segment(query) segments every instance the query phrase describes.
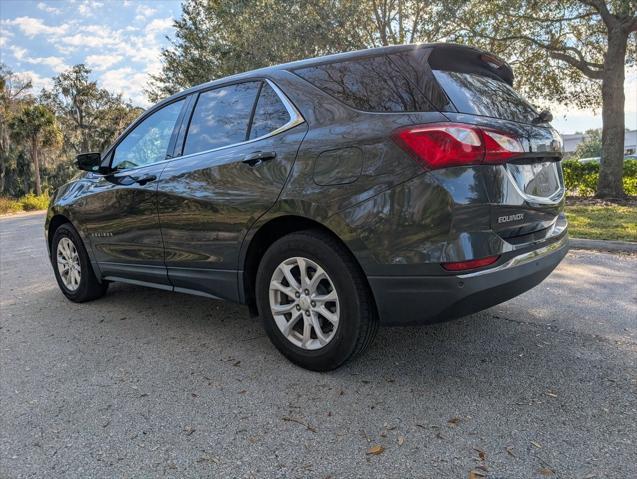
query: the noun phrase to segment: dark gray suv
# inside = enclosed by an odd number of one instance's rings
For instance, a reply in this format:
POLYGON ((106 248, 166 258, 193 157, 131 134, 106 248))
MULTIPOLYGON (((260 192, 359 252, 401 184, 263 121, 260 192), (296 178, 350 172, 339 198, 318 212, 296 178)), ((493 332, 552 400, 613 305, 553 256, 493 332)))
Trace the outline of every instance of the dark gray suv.
POLYGON ((45 225, 51 260, 60 289, 70 300, 80 302, 102 297, 111 281, 119 281, 247 304, 252 313, 261 316, 268 335, 277 348, 293 362, 313 370, 332 370, 370 345, 379 325, 425 324, 459 317, 505 301, 540 283, 558 264, 567 252, 567 224, 563 213, 564 189, 561 167, 561 139, 551 126, 548 112, 539 113, 511 88, 513 77, 510 67, 492 54, 452 43, 388 47, 311 59, 262 69, 210 82, 174 95, 144 112, 104 154, 80 154, 76 161, 83 172, 55 193, 45 225))

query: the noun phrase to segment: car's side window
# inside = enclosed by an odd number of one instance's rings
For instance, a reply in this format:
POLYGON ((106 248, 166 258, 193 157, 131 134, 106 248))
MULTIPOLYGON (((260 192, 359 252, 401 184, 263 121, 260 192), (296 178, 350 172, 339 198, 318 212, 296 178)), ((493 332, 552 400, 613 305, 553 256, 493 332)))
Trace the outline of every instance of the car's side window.
POLYGON ((245 141, 256 98, 261 82, 255 81, 237 84, 206 91, 200 94, 193 112, 185 142, 183 155, 187 155, 209 150, 245 141))
POLYGON ((165 159, 172 133, 184 102, 183 99, 172 103, 155 112, 146 118, 131 131, 116 147, 111 164, 111 168, 120 170, 148 165, 165 159))
POLYGON ((255 110, 249 137, 251 139, 259 138, 272 132, 283 126, 291 120, 290 115, 279 97, 271 86, 264 81, 255 110))

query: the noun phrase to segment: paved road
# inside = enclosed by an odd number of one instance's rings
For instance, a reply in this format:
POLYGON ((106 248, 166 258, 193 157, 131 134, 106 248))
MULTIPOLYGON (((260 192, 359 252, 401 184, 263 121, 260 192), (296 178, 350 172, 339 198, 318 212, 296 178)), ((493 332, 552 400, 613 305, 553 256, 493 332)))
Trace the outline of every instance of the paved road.
POLYGON ((311 373, 287 363, 267 341, 258 322, 249 318, 244 307, 204 299, 116 284, 105 298, 90 304, 77 305, 66 301, 58 290, 46 259, 41 214, 0 220, 1 345, 0 477, 84 478, 89 477, 394 477, 463 478, 482 464, 489 478, 637 478, 637 257, 574 251, 546 282, 517 299, 462 320, 424 328, 384 329, 367 354, 333 373, 311 373), (375 444, 385 448, 380 455, 365 454, 375 444))

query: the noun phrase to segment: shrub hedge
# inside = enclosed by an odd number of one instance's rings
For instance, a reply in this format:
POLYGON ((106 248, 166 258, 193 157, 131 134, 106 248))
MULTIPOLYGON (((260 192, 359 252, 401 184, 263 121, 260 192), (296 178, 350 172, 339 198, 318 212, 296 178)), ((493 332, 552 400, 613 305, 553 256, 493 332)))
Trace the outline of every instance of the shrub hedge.
MULTIPOLYGON (((597 183, 599 172, 599 163, 591 162, 582 164, 576 160, 566 160, 562 162, 565 186, 567 190, 567 194, 581 196, 593 196, 596 192, 597 183)), ((637 195, 637 160, 630 160, 624 162, 623 178, 624 190, 627 195, 637 195)))
POLYGON ((18 199, 4 197, 0 197, 0 214, 6 214, 24 211, 42 210, 47 209, 50 199, 47 193, 38 196, 31 193, 18 199))

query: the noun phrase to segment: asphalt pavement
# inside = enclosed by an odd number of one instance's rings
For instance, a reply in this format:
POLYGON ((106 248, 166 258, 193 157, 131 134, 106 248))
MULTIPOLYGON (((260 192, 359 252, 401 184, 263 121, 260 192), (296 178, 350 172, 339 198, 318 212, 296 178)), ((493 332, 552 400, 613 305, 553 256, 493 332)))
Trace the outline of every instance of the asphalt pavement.
POLYGON ((271 478, 464 478, 468 477, 507 478, 637 478, 637 255, 573 251, 545 282, 514 300, 460 320, 427 327, 382 329, 368 352, 333 373, 311 373, 288 363, 269 343, 258 321, 249 317, 246 307, 201 298, 115 283, 104 298, 88 304, 71 304, 59 291, 46 255, 42 214, 0 218, 0 478, 204 477, 271 478))

